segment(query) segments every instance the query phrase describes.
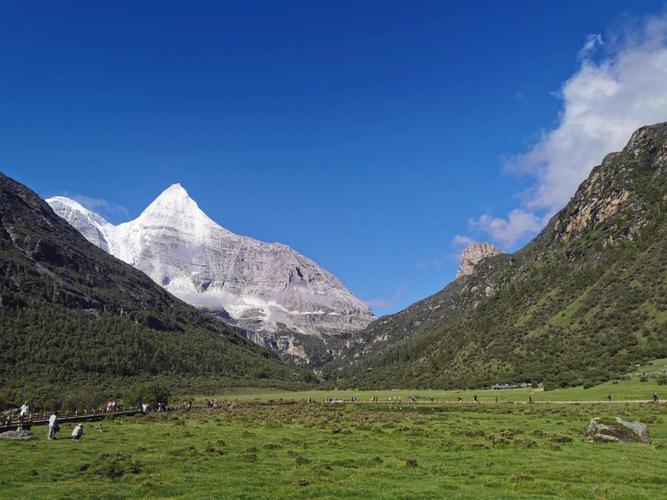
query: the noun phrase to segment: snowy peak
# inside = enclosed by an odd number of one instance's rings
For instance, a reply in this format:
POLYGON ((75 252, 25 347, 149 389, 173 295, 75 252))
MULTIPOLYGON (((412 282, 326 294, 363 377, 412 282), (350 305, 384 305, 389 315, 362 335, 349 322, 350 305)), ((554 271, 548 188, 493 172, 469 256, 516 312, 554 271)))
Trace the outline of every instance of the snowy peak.
POLYGON ((210 221, 204 212, 200 209, 198 205, 189 195, 180 183, 176 183, 164 190, 141 214, 139 218, 159 218, 167 220, 172 220, 180 217, 197 218, 210 221))
POLYGON ((66 220, 78 230, 85 237, 94 244, 108 252, 109 246, 105 233, 107 228, 114 227, 102 217, 94 212, 84 207, 76 201, 63 196, 57 196, 46 199, 47 202, 57 214, 66 220))
POLYGON ((70 198, 62 196, 54 196, 46 200, 49 205, 60 205, 62 210, 67 210, 73 212, 80 213, 81 215, 89 218, 97 224, 101 225, 105 225, 109 224, 102 216, 86 208, 78 202, 70 198))
POLYGON ((288 246, 278 243, 266 243, 230 232, 217 224, 206 215, 180 184, 173 184, 161 193, 136 219, 114 226, 70 199, 58 197, 47 200, 55 211, 83 234, 87 239, 115 256, 141 270, 173 294, 190 304, 216 312, 227 314, 240 326, 258 335, 252 339, 259 343, 287 345, 287 352, 294 347, 292 335, 321 336, 349 333, 361 330, 374 318, 370 309, 350 292, 340 280, 288 246), (280 340, 286 334, 289 341, 280 340))
POLYGON ((146 211, 155 210, 153 209, 168 207, 178 211, 183 211, 196 209, 199 210, 199 208, 194 200, 189 195, 180 183, 175 183, 166 189, 147 207, 146 211))

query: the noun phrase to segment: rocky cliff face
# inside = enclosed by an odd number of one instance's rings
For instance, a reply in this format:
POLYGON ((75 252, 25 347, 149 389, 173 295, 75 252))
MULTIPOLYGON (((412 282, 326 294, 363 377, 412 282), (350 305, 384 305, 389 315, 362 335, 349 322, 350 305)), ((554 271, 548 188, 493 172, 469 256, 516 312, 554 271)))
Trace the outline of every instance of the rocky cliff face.
POLYGON ((538 236, 518 252, 486 258, 480 248, 469 253, 481 258, 474 264, 466 254, 459 277, 441 291, 394 314, 377 319, 359 335, 346 357, 352 364, 330 375, 338 380, 348 378, 353 387, 475 387, 507 382, 542 382, 548 387, 600 382, 622 372, 634 363, 667 356, 667 167, 667 122, 639 129, 621 152, 609 154, 580 186, 568 204, 554 216, 538 236))
POLYGON ((279 243, 266 243, 232 233, 214 222, 202 211, 181 185, 175 184, 163 192, 137 219, 115 226, 72 200, 62 197, 46 200, 58 214, 69 222, 90 241, 115 256, 141 270, 171 293, 191 304, 212 312, 247 331, 252 340, 286 354, 307 360, 312 356, 303 346, 303 336, 319 338, 362 330, 373 318, 370 309, 350 292, 339 279, 289 247, 279 243))
POLYGON ((484 243, 475 243, 466 248, 461 255, 459 269, 456 276, 457 279, 462 276, 466 276, 472 274, 475 266, 481 261, 486 258, 504 253, 500 249, 489 243, 484 243))

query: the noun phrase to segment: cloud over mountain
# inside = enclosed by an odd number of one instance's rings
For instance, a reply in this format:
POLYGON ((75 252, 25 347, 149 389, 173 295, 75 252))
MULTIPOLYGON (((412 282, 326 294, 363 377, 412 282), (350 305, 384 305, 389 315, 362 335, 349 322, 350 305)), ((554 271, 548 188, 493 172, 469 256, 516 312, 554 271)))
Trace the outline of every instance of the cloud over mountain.
POLYGON ((531 177, 534 181, 531 187, 521 194, 521 206, 514 209, 505 217, 484 214, 469 221, 471 231, 480 230, 505 247, 513 247, 541 229, 551 215, 565 205, 577 187, 608 152, 620 150, 637 127, 667 120, 667 17, 654 17, 645 22, 639 29, 628 29, 621 35, 609 35, 609 43, 599 34, 589 35, 578 55, 579 69, 564 83, 556 95, 563 101, 557 127, 542 133, 538 141, 527 151, 507 159, 503 167, 508 171, 531 177))

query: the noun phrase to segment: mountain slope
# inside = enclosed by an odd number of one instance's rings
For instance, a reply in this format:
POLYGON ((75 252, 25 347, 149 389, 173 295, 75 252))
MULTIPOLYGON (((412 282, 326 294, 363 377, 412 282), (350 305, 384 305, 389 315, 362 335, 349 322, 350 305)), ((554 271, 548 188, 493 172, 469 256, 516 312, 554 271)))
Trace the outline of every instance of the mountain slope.
POLYGON ((320 348, 324 350, 325 336, 351 333, 363 329, 373 318, 372 312, 335 277, 286 245, 276 243, 268 244, 230 232, 211 220, 179 184, 174 184, 166 190, 134 220, 115 226, 68 198, 56 197, 47 200, 54 210, 83 234, 91 242, 144 272, 167 290, 190 304, 214 312, 247 330, 252 340, 285 353, 310 361, 317 355, 306 350, 303 338, 309 336, 319 339, 320 348))
POLYGON ((276 381, 303 380, 302 374, 284 365, 267 351, 240 337, 224 324, 173 297, 141 272, 113 257, 90 243, 34 193, 24 186, 0 173, 0 385, 25 384, 29 382, 92 382, 120 378, 160 375, 186 377, 216 377, 231 381, 254 381, 273 377, 276 381))
POLYGON ((608 155, 581 186, 566 207, 553 217, 545 229, 526 247, 512 255, 502 254, 481 260, 470 275, 462 275, 440 292, 396 314, 376 320, 364 331, 348 356, 358 359, 335 377, 347 376, 348 385, 364 387, 470 387, 507 382, 544 382, 547 387, 605 380, 639 361, 667 356, 667 123, 638 129, 622 152, 608 155))

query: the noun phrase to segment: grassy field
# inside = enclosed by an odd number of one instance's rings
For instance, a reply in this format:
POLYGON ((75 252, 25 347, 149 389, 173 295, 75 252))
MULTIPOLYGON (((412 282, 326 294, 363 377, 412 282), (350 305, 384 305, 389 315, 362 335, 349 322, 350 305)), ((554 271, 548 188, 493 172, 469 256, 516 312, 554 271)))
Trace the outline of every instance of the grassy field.
POLYGON ((408 498, 519 498, 661 498, 667 489, 667 404, 646 403, 654 392, 667 400, 667 385, 659 385, 653 375, 667 367, 667 359, 640 367, 629 378, 589 388, 571 388, 545 392, 531 388, 489 391, 316 391, 296 392, 238 389, 195 398, 201 404, 205 399, 240 400, 220 409, 130 417, 87 424, 82 442, 67 440, 73 425, 64 425, 58 441, 47 441, 45 427, 34 427, 35 438, 25 441, 0 440, 0 498, 123 498, 127 497, 282 498, 385 497, 408 498), (653 445, 590 444, 583 440, 583 432, 590 418, 618 416, 648 423, 653 445), (384 404, 323 404, 324 398, 352 399, 368 400, 375 395, 384 404), (279 399, 298 401, 294 404, 251 406, 247 401, 279 399), (410 395, 427 404, 409 405, 410 395), (472 394, 477 394, 482 404, 472 404, 472 394), (614 403, 599 402, 612 393, 614 403), (642 383, 642 373, 654 374, 642 383), (466 403, 452 403, 459 395, 466 403), (536 404, 527 404, 529 393, 536 404))
MULTIPOLYGON (((473 405, 333 405, 300 403, 289 405, 242 407, 133 417, 108 421, 89 424, 81 442, 62 439, 48 442, 44 427, 35 427, 36 437, 28 441, 0 441, 0 496, 8 498, 80 497, 113 498, 143 496, 148 497, 321 498, 331 497, 400 498, 471 497, 484 498, 546 497, 593 498, 659 498, 667 489, 667 405, 594 403, 534 405, 493 404, 473 405), (589 418, 594 416, 620 416, 649 423, 653 445, 586 444, 581 437, 589 418)), ((64 425, 60 436, 69 436, 72 425, 64 425)))
MULTIPOLYGON (((229 390, 208 398, 214 397, 219 400, 237 399, 241 401, 262 401, 274 399, 297 400, 306 400, 310 397, 313 401, 321 402, 328 398, 348 400, 354 397, 362 401, 368 401, 374 396, 382 401, 399 398, 406 403, 414 394, 420 402, 429 402, 432 397, 436 403, 457 401, 457 397, 461 397, 466 402, 471 402, 474 394, 483 403, 495 403, 495 397, 500 402, 528 402, 530 396, 537 402, 590 401, 598 401, 607 400, 608 395, 612 395, 613 401, 649 401, 654 393, 667 400, 667 385, 660 385, 653 377, 645 382, 640 382, 640 375, 634 375, 628 380, 613 381, 588 388, 578 387, 546 391, 540 389, 528 388, 497 390, 463 390, 459 391, 425 390, 411 390, 407 389, 370 391, 336 390, 321 391, 317 390, 296 392, 261 389, 229 390)), ((197 400, 207 399, 202 396, 196 396, 197 400)))

